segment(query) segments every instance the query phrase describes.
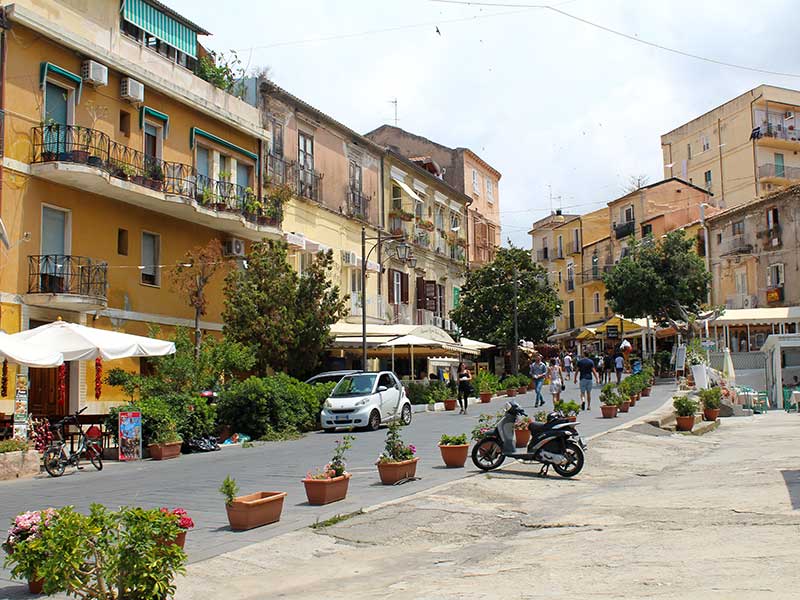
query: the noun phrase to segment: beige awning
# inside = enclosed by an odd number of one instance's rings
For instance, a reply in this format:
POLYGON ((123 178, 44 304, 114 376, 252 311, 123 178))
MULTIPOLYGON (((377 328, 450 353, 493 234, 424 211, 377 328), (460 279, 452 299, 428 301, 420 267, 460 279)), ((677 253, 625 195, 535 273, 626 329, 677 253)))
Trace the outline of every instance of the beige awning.
POLYGON ((800 322, 800 307, 796 306, 788 307, 770 307, 747 309, 728 309, 721 315, 714 320, 709 322, 709 325, 714 326, 759 325, 769 325, 775 323, 793 323, 800 322))
POLYGON ((418 202, 424 202, 415 191, 403 181, 398 179, 392 178, 392 181, 398 185, 413 199, 418 202))

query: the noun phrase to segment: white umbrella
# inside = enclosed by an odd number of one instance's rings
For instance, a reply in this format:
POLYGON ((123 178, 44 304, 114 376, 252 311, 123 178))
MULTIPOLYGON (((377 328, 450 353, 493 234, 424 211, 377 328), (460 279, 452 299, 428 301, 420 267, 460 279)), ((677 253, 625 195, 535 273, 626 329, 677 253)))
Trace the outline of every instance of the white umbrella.
POLYGON ((6 359, 14 363, 29 367, 48 368, 60 366, 64 362, 63 355, 44 346, 35 343, 18 340, 2 331, 0 331, 0 359, 6 359))
POLYGON ((435 347, 439 348, 447 346, 447 344, 413 335, 404 335, 383 343, 379 346, 392 347, 392 353, 393 371, 394 369, 394 347, 410 347, 411 379, 414 380, 414 346, 421 347, 435 347))
POLYGON ((33 342, 39 346, 47 347, 62 354, 65 361, 94 359, 99 356, 106 360, 110 360, 133 357, 162 356, 175 353, 175 343, 152 338, 93 328, 63 321, 57 321, 9 336, 16 340, 33 342))
POLYGON ((735 379, 736 377, 734 367, 730 350, 727 346, 724 350, 723 367, 723 375, 729 383, 731 385, 735 385, 735 379))

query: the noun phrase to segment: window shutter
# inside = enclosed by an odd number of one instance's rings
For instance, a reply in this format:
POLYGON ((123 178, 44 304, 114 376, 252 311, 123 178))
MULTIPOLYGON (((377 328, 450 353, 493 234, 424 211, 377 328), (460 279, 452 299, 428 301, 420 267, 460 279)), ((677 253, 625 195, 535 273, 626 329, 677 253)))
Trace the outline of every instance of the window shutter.
POLYGON ((401 300, 403 304, 408 304, 409 300, 409 277, 406 273, 401 273, 401 300))
POLYGON ((396 300, 394 296, 394 269, 387 269, 388 283, 387 287, 388 289, 388 300, 389 304, 395 304, 396 300))
POLYGON ((425 304, 424 308, 427 310, 435 313, 437 306, 437 299, 436 295, 437 291, 437 285, 435 280, 427 280, 424 282, 425 288, 425 304))
POLYGON ((416 309, 425 309, 425 297, 425 282, 423 277, 416 277, 416 309))
POLYGON ((772 287, 772 266, 770 266, 767 271, 767 287, 772 287))

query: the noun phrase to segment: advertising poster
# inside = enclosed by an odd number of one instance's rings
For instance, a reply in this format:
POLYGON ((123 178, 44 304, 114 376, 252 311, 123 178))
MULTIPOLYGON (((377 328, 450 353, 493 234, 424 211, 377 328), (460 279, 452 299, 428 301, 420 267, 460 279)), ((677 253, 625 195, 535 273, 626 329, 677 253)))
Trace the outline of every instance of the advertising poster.
POLYGON ((26 375, 18 374, 16 380, 16 389, 14 405, 13 431, 15 438, 26 440, 28 437, 28 392, 27 385, 28 383, 26 375))
POLYGON ((119 412, 119 461, 131 461, 141 459, 142 451, 142 421, 141 412, 137 411, 119 412))

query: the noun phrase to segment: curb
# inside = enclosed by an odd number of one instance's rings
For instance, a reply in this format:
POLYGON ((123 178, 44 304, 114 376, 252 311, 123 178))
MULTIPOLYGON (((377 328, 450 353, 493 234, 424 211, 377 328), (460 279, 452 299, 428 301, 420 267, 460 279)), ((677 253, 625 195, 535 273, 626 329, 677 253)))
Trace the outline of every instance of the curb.
POLYGON ((627 422, 600 433, 595 434, 586 439, 588 441, 592 441, 608 434, 630 428, 632 426, 648 422, 648 420, 652 420, 653 416, 661 412, 667 407, 672 405, 672 397, 671 397, 660 406, 647 413, 627 422))

